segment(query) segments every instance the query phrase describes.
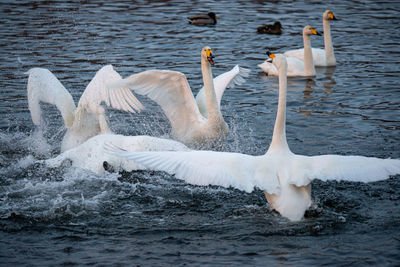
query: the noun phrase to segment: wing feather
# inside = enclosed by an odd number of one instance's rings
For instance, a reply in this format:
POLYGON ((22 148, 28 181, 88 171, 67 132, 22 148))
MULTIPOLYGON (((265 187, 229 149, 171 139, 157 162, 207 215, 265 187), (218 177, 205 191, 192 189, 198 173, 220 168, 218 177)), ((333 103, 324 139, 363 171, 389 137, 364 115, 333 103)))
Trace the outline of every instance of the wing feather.
POLYGON ((78 104, 78 108, 83 108, 92 113, 97 113, 98 108, 103 101, 106 105, 120 110, 132 112, 133 111, 140 111, 144 108, 142 104, 137 99, 129 89, 122 87, 112 87, 106 86, 111 83, 115 83, 123 79, 116 71, 115 71, 111 65, 108 65, 103 67, 99 70, 91 81, 86 88, 78 104))
POLYGON ((198 185, 216 185, 226 187, 233 187, 250 193, 255 187, 269 191, 267 192, 276 193, 279 189, 279 183, 276 177, 271 173, 260 172, 260 157, 236 153, 205 151, 154 152, 129 152, 121 149, 110 144, 106 144, 104 149, 114 155, 134 161, 143 165, 148 169, 160 171, 164 171, 172 175, 191 184, 198 185))
POLYGON ((383 159, 371 157, 357 156, 324 155, 308 157, 306 156, 296 155, 295 166, 291 169, 297 171, 290 177, 297 177, 292 179, 291 183, 300 186, 306 185, 314 179, 318 179, 323 181, 334 180, 341 181, 339 180, 359 182, 370 182, 383 180, 388 178, 392 175, 400 174, 400 159, 383 159))
POLYGON ((28 106, 31 114, 32 120, 35 125, 39 126, 41 121, 41 115, 40 102, 43 102, 55 105, 60 111, 67 128, 73 125, 75 106, 72 96, 70 94, 52 72, 47 69, 39 68, 33 68, 25 73, 29 75, 27 87, 28 95, 28 106))
POLYGON ((129 76, 122 81, 113 84, 109 87, 117 87, 121 86, 130 88, 140 95, 145 95, 160 105, 169 120, 173 129, 186 129, 191 126, 193 121, 197 121, 203 119, 196 104, 190 87, 184 74, 175 71, 157 70, 150 70, 129 76))

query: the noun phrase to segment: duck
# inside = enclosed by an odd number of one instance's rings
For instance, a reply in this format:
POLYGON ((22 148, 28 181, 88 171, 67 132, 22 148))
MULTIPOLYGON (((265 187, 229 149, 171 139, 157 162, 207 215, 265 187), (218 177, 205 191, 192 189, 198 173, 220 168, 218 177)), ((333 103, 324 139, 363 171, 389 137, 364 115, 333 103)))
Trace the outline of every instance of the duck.
POLYGON ((198 25, 215 25, 217 22, 217 18, 215 13, 213 12, 209 12, 206 14, 201 14, 189 17, 188 16, 189 24, 198 25))
POLYGON ((87 86, 76 107, 72 96, 68 91, 50 70, 43 68, 32 68, 25 73, 29 75, 27 84, 28 106, 34 126, 39 129, 43 128, 43 121, 40 102, 51 104, 56 106, 60 112, 67 130, 63 138, 61 145, 61 153, 78 145, 98 134, 111 132, 108 125, 105 110, 101 105, 103 103, 116 109, 133 113, 142 111, 144 107, 140 102, 127 87, 110 88, 105 85, 109 82, 115 82, 123 78, 114 70, 112 65, 107 65, 98 70, 93 78, 87 86))
MULTIPOLYGON (((324 43, 325 49, 316 48, 312 48, 313 60, 315 66, 336 66, 336 59, 334 54, 334 50, 331 36, 330 23, 331 20, 337 20, 337 19, 331 10, 326 10, 323 14, 323 25, 324 43)), ((297 49, 295 50, 291 50, 284 53, 285 56, 290 57, 294 57, 304 61, 304 49, 297 49)))
POLYGON ((276 23, 270 25, 268 24, 263 25, 257 28, 257 33, 262 34, 275 34, 279 35, 282 34, 282 30, 283 28, 280 22, 278 21, 274 22, 276 23))
POLYGON ((256 156, 238 153, 211 151, 198 151, 194 150, 178 152, 133 152, 121 149, 111 143, 105 143, 107 153, 140 163, 149 170, 163 171, 191 184, 198 185, 215 185, 225 187, 232 187, 247 192, 251 192, 256 188, 264 190, 265 196, 270 208, 276 211, 282 216, 290 221, 297 222, 303 219, 305 211, 312 205, 311 190, 311 182, 315 179, 326 181, 334 180, 339 181, 368 182, 383 180, 400 173, 400 159, 384 159, 372 157, 358 156, 327 155, 309 156, 294 154, 289 147, 286 136, 286 107, 287 85, 287 71, 288 65, 284 54, 277 54, 271 61, 279 71, 279 93, 277 113, 271 142, 267 151, 264 155, 256 156))
POLYGON ((120 172, 125 171, 127 172, 145 169, 144 166, 133 161, 110 155, 109 153, 106 153, 103 147, 106 142, 111 142, 126 150, 135 151, 185 151, 190 150, 185 145, 176 141, 169 139, 143 135, 137 136, 128 136, 109 133, 104 134, 100 134, 90 138, 81 144, 77 146, 65 151, 53 158, 38 161, 39 163, 43 163, 47 168, 58 168, 65 165, 64 162, 69 161, 72 167, 83 169, 91 172, 99 176, 103 175, 107 172, 120 172))
MULTIPOLYGON (((303 61, 297 58, 291 57, 286 58, 288 66, 287 69, 287 76, 292 77, 311 77, 316 76, 316 72, 313 61, 313 56, 311 52, 311 48, 310 35, 321 35, 316 29, 309 25, 308 25, 303 28, 303 37, 305 56, 305 60, 303 61)), ((266 61, 259 65, 258 65, 264 72, 270 76, 278 76, 279 72, 275 66, 275 65, 270 62, 266 61)))
POLYGON ((212 49, 208 46, 204 46, 201 51, 201 64, 204 87, 200 90, 196 102, 185 75, 181 72, 164 70, 149 70, 129 76, 114 85, 117 87, 128 87, 136 93, 140 95, 145 95, 161 106, 171 125, 171 132, 172 138, 194 148, 207 147, 224 140, 228 134, 228 126, 224 120, 220 108, 220 101, 225 88, 234 86, 236 84, 241 84, 248 74, 248 70, 240 67, 236 66, 229 72, 220 75, 213 80, 212 71, 211 67, 214 63, 212 49))

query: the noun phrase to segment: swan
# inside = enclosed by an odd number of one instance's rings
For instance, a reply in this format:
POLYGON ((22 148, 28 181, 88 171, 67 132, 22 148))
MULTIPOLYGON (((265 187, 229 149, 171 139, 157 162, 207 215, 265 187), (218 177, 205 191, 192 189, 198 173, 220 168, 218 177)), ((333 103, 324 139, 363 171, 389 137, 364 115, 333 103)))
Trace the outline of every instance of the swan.
POLYGON ((61 113, 67 131, 63 138, 61 146, 61 152, 65 151, 82 143, 91 137, 101 133, 107 133, 111 132, 106 121, 105 111, 101 104, 103 101, 107 105, 117 109, 131 112, 140 111, 144 108, 129 89, 124 87, 110 89, 105 85, 109 82, 115 82, 122 79, 120 75, 115 71, 110 64, 101 68, 96 74, 86 88, 80 99, 77 108, 71 95, 51 71, 43 68, 32 68, 25 74, 29 75, 27 87, 28 97, 28 105, 33 123, 40 128, 42 123, 40 102, 48 103, 55 105, 61 113))
MULTIPOLYGON (((313 60, 315 66, 336 66, 336 61, 332 41, 330 27, 330 20, 337 20, 332 11, 326 10, 323 14, 324 41, 325 49, 312 48, 313 60)), ((284 53, 285 56, 290 57, 294 57, 304 61, 304 49, 297 49, 295 50, 291 50, 284 53)))
POLYGON ((257 33, 262 34, 278 34, 278 35, 282 34, 282 30, 283 28, 280 22, 278 21, 277 20, 274 24, 270 25, 266 24, 267 25, 263 25, 257 28, 257 33))
POLYGON ((130 160, 126 160, 109 154, 105 152, 103 147, 106 142, 111 142, 121 148, 132 151, 185 151, 189 150, 186 146, 176 141, 148 136, 128 136, 113 134, 100 134, 89 139, 81 144, 62 153, 56 157, 42 161, 47 167, 54 168, 61 166, 66 160, 71 161, 72 166, 88 170, 93 172, 98 175, 103 175, 106 170, 120 171, 122 170, 127 171, 140 170, 145 168, 140 164, 138 164, 130 160))
POLYGON ((387 179, 391 175, 400 174, 400 159, 382 159, 373 157, 330 155, 311 156, 297 155, 290 151, 286 137, 286 125, 287 63, 284 55, 278 54, 273 58, 273 63, 279 71, 279 96, 277 114, 271 143, 265 155, 254 156, 238 153, 203 151, 171 152, 135 152, 125 151, 109 143, 105 143, 108 153, 132 160, 143 165, 148 169, 166 172, 189 183, 197 185, 216 185, 226 187, 231 187, 250 192, 256 187, 263 190, 270 207, 291 221, 298 221, 302 219, 306 210, 311 206, 311 183, 315 178, 323 181, 334 180, 343 180, 359 182, 369 182, 387 179))
MULTIPOLYGON (((311 48, 310 35, 322 35, 316 31, 313 27, 308 25, 303 28, 303 36, 305 56, 305 60, 303 61, 293 57, 287 57, 287 76, 293 77, 296 76, 305 76, 309 77, 311 76, 315 76, 316 74, 315 68, 313 62, 313 56, 311 52, 311 48)), ((278 77, 279 73, 275 65, 270 62, 266 61, 258 66, 259 66, 263 71, 269 75, 278 77)))
POLYGON ((215 25, 217 22, 217 18, 215 13, 213 12, 208 12, 210 13, 197 15, 189 17, 188 16, 189 24, 198 25, 215 25))
POLYGON ((201 63, 204 87, 199 93, 197 99, 197 103, 191 91, 190 87, 184 74, 175 71, 157 70, 148 70, 131 76, 122 80, 111 86, 122 87, 129 87, 138 94, 147 96, 151 99, 159 104, 168 118, 171 125, 173 138, 183 143, 188 146, 196 147, 200 147, 211 144, 217 140, 222 140, 228 135, 228 127, 222 116, 219 103, 225 88, 233 85, 242 83, 244 81, 243 77, 247 76, 248 70, 239 67, 235 67, 229 72, 220 75, 213 80, 211 65, 214 65, 213 57, 211 48, 207 46, 201 49, 201 63))

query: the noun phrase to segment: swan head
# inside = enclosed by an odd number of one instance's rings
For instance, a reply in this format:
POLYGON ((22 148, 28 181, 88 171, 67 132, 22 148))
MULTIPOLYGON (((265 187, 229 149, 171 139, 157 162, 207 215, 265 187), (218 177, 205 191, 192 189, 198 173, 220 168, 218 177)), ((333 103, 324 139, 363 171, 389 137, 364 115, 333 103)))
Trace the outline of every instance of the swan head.
POLYGON ((326 10, 323 15, 323 19, 326 20, 337 20, 337 19, 334 15, 332 11, 328 10, 326 10))
POLYGON ((211 48, 208 46, 206 46, 202 48, 202 52, 201 53, 202 59, 206 60, 207 61, 208 61, 211 66, 214 66, 214 59, 213 61, 214 56, 213 56, 211 48))
POLYGON ((278 69, 282 69, 280 68, 285 67, 287 68, 287 64, 286 57, 282 54, 280 54, 270 53, 268 50, 267 54, 269 58, 268 57, 267 62, 272 62, 274 66, 278 69))
POLYGON ((321 33, 317 32, 317 30, 313 27, 309 25, 308 25, 304 27, 303 30, 303 34, 310 35, 321 35, 321 33))

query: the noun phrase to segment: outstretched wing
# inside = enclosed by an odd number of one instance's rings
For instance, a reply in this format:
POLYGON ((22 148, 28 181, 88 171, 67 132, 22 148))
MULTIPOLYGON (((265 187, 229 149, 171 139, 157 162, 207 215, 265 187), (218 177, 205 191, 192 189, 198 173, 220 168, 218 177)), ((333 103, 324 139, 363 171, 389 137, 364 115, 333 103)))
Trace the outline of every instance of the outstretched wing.
POLYGON ((316 178, 323 181, 332 180, 341 180, 359 182, 370 182, 382 180, 389 178, 390 175, 400 174, 400 159, 383 159, 371 157, 357 156, 325 155, 308 157, 306 156, 296 155, 295 164, 292 169, 297 171, 290 177, 293 177, 290 183, 300 186, 306 185, 316 178))
POLYGON ((113 108, 134 113, 135 111, 140 111, 145 108, 133 94, 128 87, 115 87, 111 88, 106 85, 117 82, 122 80, 122 77, 113 69, 112 65, 107 65, 100 69, 88 85, 82 95, 78 104, 78 108, 85 108, 89 112, 97 114, 101 103, 104 102, 108 106, 112 106, 113 108))
POLYGON ((191 184, 198 185, 216 185, 226 187, 233 187, 250 193, 255 187, 266 190, 271 193, 277 193, 279 189, 279 182, 275 175, 270 175, 266 168, 261 169, 260 166, 265 166, 260 163, 261 157, 235 153, 207 151, 190 151, 168 152, 129 152, 109 144, 104 147, 111 154, 131 160, 141 164, 151 170, 164 171, 172 175, 191 184))
POLYGON ((124 79, 122 82, 111 85, 114 86, 125 86, 129 87, 137 93, 143 95, 145 95, 160 105, 170 122, 173 129, 188 129, 193 123, 193 121, 198 121, 203 119, 196 104, 192 93, 190 87, 184 74, 175 71, 159 70, 148 70, 131 76, 124 79))
MULTIPOLYGON (((222 74, 213 79, 216 96, 219 106, 224 92, 226 88, 232 88, 236 85, 240 85, 245 82, 245 78, 249 76, 250 69, 243 68, 237 65, 229 71, 222 74)), ((196 101, 200 111, 203 116, 208 117, 208 112, 207 107, 204 87, 202 87, 198 93, 196 97, 196 101)))
POLYGON ((43 102, 55 105, 60 111, 66 127, 71 127, 74 120, 75 105, 71 95, 56 77, 54 74, 47 69, 41 68, 33 68, 25 73, 29 75, 27 87, 28 95, 28 105, 31 115, 32 120, 35 125, 39 126, 41 121, 41 115, 40 102, 43 102))

